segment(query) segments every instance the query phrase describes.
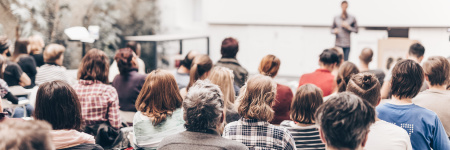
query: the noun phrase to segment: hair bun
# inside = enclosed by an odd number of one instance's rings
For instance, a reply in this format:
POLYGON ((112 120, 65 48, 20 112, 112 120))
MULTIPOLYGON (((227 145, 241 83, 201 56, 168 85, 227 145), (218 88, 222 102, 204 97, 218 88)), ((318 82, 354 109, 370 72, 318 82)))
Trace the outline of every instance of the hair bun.
POLYGON ((373 81, 372 83, 372 76, 370 75, 364 75, 363 78, 362 82, 364 86, 368 87, 372 85, 373 81))

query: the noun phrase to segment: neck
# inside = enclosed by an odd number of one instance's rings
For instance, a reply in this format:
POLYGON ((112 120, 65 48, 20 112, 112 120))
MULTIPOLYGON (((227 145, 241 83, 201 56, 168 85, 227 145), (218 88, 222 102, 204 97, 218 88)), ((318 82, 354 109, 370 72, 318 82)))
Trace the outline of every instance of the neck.
POLYGON ((447 90, 447 85, 433 85, 435 86, 430 86, 429 89, 434 90, 445 90, 443 91, 447 90))
POLYGON ((320 69, 325 69, 331 71, 329 72, 333 71, 334 68, 330 65, 320 65, 320 69))
POLYGON ((412 99, 410 98, 406 98, 400 99, 400 98, 396 96, 392 96, 392 101, 391 99, 390 103, 395 104, 401 105, 404 104, 412 104, 412 99))
POLYGON ((368 64, 361 62, 360 63, 360 68, 359 68, 361 72, 366 71, 370 70, 369 69, 369 68, 368 64))
POLYGON ((184 66, 180 66, 178 70, 176 71, 179 73, 188 73, 191 71, 184 66))
POLYGON ((420 62, 418 58, 416 57, 409 57, 408 59, 412 60, 420 64, 420 62))
POLYGON ((313 125, 316 123, 312 122, 311 124, 307 124, 303 123, 295 122, 296 125, 304 127, 307 126, 313 125))

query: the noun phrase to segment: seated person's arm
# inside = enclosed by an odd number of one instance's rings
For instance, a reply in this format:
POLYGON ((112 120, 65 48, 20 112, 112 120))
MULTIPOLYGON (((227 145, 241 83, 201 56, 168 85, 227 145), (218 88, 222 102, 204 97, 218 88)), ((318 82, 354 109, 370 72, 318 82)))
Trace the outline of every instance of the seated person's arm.
POLYGON ((23 72, 20 78, 20 85, 22 86, 26 86, 31 85, 31 79, 28 77, 29 76, 24 73, 23 72))
POLYGON ((18 100, 19 101, 16 96, 15 96, 10 92, 9 92, 5 95, 4 99, 5 97, 6 99, 14 104, 18 104, 18 100))

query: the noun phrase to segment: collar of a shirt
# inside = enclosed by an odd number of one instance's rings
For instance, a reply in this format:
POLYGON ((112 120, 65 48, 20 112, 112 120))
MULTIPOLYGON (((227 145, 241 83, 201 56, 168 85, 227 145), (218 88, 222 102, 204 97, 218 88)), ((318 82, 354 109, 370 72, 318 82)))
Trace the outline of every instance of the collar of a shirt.
POLYGON ((332 72, 326 69, 317 69, 316 72, 326 72, 330 73, 332 72))
POLYGON ((219 61, 219 62, 228 63, 226 62, 231 63, 238 63, 238 60, 235 58, 221 58, 219 61))
POLYGON ((240 121, 241 121, 243 125, 256 126, 264 126, 269 125, 269 122, 265 121, 260 121, 256 119, 251 119, 241 118, 240 121))
POLYGON ((99 84, 103 82, 96 80, 84 80, 80 79, 78 82, 79 84, 84 85, 99 84))

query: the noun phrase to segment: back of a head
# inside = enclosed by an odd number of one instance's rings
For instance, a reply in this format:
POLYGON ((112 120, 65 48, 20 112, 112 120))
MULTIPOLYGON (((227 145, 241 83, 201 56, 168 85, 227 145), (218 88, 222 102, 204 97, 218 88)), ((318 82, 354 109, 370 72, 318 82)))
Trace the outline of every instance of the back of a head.
POLYGON ((85 80, 95 80, 100 81, 105 84, 108 83, 109 63, 109 59, 106 54, 102 51, 97 49, 90 49, 83 58, 79 66, 78 73, 78 79, 85 80))
POLYGON ((339 149, 342 148, 352 149, 356 149, 361 146, 362 142, 365 142, 367 134, 368 134, 371 124, 375 122, 375 117, 376 113, 374 107, 367 101, 365 101, 353 94, 348 92, 338 93, 338 94, 331 97, 320 106, 315 115, 316 117, 316 123, 320 126, 320 131, 323 135, 323 139, 326 143, 327 147, 331 147, 339 149))
POLYGON ((127 73, 133 69, 137 69, 135 65, 134 67, 132 61, 135 56, 135 53, 131 50, 133 49, 127 48, 122 48, 124 49, 119 49, 116 54, 114 58, 116 60, 119 71, 121 75, 127 75, 127 73))
POLYGON ((44 62, 49 63, 54 63, 64 54, 65 48, 64 46, 57 44, 51 44, 47 46, 46 46, 45 50, 43 54, 44 60, 44 62))
POLYGON ((129 48, 137 55, 141 54, 140 53, 140 48, 141 48, 139 43, 134 41, 130 41, 126 44, 125 48, 129 48))
POLYGON ((275 77, 277 74, 281 64, 280 61, 280 59, 274 55, 266 55, 261 61, 258 69, 261 74, 266 75, 273 77, 275 77))
POLYGON ((332 50, 326 49, 320 54, 319 59, 319 61, 325 65, 329 65, 337 63, 339 63, 339 57, 337 52, 332 50))
POLYGON ((423 63, 423 69, 425 74, 428 78, 428 80, 431 86, 437 86, 448 85, 449 80, 450 76, 450 64, 448 60, 444 57, 440 56, 433 56, 428 58, 428 60, 423 63))
POLYGON ((365 64, 369 64, 372 60, 373 56, 373 50, 370 48, 364 48, 361 52, 361 53, 359 57, 360 61, 361 61, 365 64))
POLYGON ((231 108, 231 106, 234 102, 235 100, 234 81, 234 75, 232 71, 232 70, 229 69, 224 67, 217 66, 212 70, 208 78, 209 78, 210 82, 219 86, 223 94, 223 98, 227 107, 227 109, 231 108))
POLYGON ((338 92, 342 92, 346 90, 347 86, 347 84, 352 76, 359 73, 359 70, 356 65, 350 62, 344 62, 340 67, 338 73, 336 81, 338 85, 338 92))
POLYGON ((262 75, 258 74, 249 78, 246 85, 243 87, 245 92, 241 93, 239 97, 240 104, 238 110, 239 115, 245 118, 250 119, 256 119, 260 121, 268 121, 272 120, 274 116, 274 112, 271 106, 275 99, 276 93, 276 85, 272 78, 262 75))
POLYGON ((36 97, 36 102, 35 107, 34 118, 38 120, 43 120, 48 122, 52 125, 54 130, 59 130, 64 129, 71 130, 69 129, 82 130, 82 122, 81 105, 79 101, 78 97, 75 91, 69 84, 64 81, 50 81, 52 82, 47 82, 40 85, 36 97))
POLYGON ((9 49, 11 45, 11 41, 5 36, 0 36, 0 54, 3 54, 5 50, 8 50, 9 49))
POLYGON ((348 83, 346 91, 351 92, 365 100, 369 101, 374 107, 377 106, 381 96, 380 89, 381 89, 381 85, 378 80, 376 76, 374 74, 365 72, 367 73, 360 73, 353 76, 348 83))
POLYGON ((201 79, 202 76, 204 76, 204 74, 208 72, 212 69, 213 65, 212 61, 208 55, 199 55, 195 57, 192 63, 192 65, 190 71, 190 81, 186 88, 188 90, 197 80, 201 79))
POLYGON ((315 122, 315 118, 314 115, 317 109, 323 102, 323 93, 321 89, 316 86, 312 84, 306 84, 299 87, 293 99, 290 109, 290 116, 293 121, 304 124, 311 124, 315 122))
POLYGON ((166 117, 172 114, 174 110, 181 107, 182 103, 182 98, 179 91, 177 84, 174 77, 170 72, 163 70, 157 69, 148 74, 144 83, 142 89, 139 94, 135 104, 137 110, 142 112, 146 116, 153 118, 153 123, 155 126, 157 125, 166 119, 166 117))
POLYGON ((415 43, 411 45, 409 49, 409 55, 411 56, 415 56, 413 57, 419 58, 423 56, 425 52, 425 49, 423 45, 419 43, 415 43))
POLYGON ((18 61, 19 56, 25 54, 29 54, 28 47, 29 43, 28 39, 20 38, 21 39, 17 39, 14 45, 14 50, 12 60, 14 61, 18 61))
POLYGON ((44 41, 42 37, 38 35, 33 35, 28 38, 29 42, 29 48, 31 53, 37 54, 41 52, 44 47, 44 41))
POLYGON ((221 121, 224 110, 224 102, 220 88, 216 85, 211 83, 207 80, 198 80, 191 88, 187 94, 183 102, 184 120, 186 121, 185 126, 188 131, 201 132, 205 132, 209 129, 214 129, 221 121))
POLYGON ((221 49, 222 58, 236 58, 236 55, 239 50, 239 45, 237 40, 231 37, 227 37, 229 38, 225 38, 222 42, 221 49))
POLYGON ((10 119, 0 123, 0 137, 2 137, 2 140, 0 140, 0 149, 9 150, 53 150, 55 149, 52 142, 52 138, 50 133, 51 129, 51 125, 44 121, 35 120, 27 121, 10 119))
POLYGON ((419 92, 422 86, 424 79, 424 74, 422 68, 419 64, 412 60, 402 60, 395 65, 392 71, 391 87, 392 95, 398 97, 399 99, 408 98, 414 98, 419 92))
POLYGON ((189 51, 186 55, 184 59, 180 62, 182 66, 183 66, 190 70, 190 69, 192 65, 193 59, 198 55, 199 55, 197 51, 191 50, 193 51, 189 51))
POLYGON ((329 50, 336 52, 338 56, 338 59, 337 66, 339 66, 343 63, 341 62, 344 62, 344 53, 342 48, 338 47, 334 47, 329 49, 329 50))

